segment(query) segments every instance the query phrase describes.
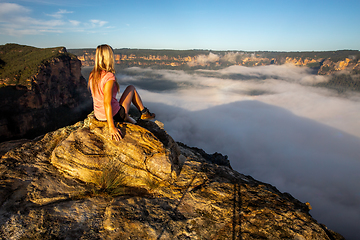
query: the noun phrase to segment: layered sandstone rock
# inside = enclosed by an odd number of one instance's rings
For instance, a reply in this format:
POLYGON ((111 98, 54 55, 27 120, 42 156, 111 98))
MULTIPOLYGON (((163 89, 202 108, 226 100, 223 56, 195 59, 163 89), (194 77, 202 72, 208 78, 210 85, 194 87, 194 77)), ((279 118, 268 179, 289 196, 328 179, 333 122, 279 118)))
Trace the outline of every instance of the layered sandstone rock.
POLYGON ((66 173, 75 178, 88 183, 97 183, 97 178, 103 174, 104 168, 110 168, 119 167, 126 178, 126 185, 128 186, 148 188, 147 181, 157 181, 162 180, 170 181, 176 178, 180 171, 178 162, 179 150, 177 145, 171 137, 169 136, 155 124, 151 122, 140 121, 139 124, 143 126, 123 123, 118 125, 124 135, 122 141, 113 141, 108 134, 108 127, 106 122, 98 122, 91 114, 88 119, 89 128, 81 128, 74 131, 55 148, 50 159, 51 163, 61 171, 66 173), (151 129, 151 132, 144 127, 151 129))
POLYGON ((332 61, 329 59, 325 60, 320 68, 318 73, 320 74, 327 75, 346 70, 349 73, 359 73, 360 71, 360 60, 356 61, 354 61, 348 58, 344 59, 346 60, 335 61, 337 62, 332 61))
POLYGON ((73 123, 82 119, 90 112, 92 103, 90 94, 87 88, 87 83, 85 79, 81 74, 81 62, 74 56, 67 54, 65 48, 61 48, 58 56, 47 61, 38 67, 38 72, 24 83, 11 83, 3 82, 4 86, 0 88, 0 142, 6 140, 27 137, 31 138, 73 123))
POLYGON ((317 59, 305 58, 306 59, 300 58, 296 58, 286 57, 284 64, 292 64, 296 66, 309 66, 307 65, 312 64, 319 63, 319 65, 320 67, 320 63, 324 61, 325 60, 321 58, 317 59))
POLYGON ((310 216, 308 206, 295 199, 289 194, 279 192, 275 187, 258 181, 232 170, 226 157, 219 154, 210 155, 199 149, 176 143, 163 129, 153 122, 140 122, 136 125, 125 123, 119 126, 125 137, 119 142, 109 141, 106 126, 90 117, 86 120, 47 134, 42 138, 27 142, 9 151, 2 156, 0 167, 0 235, 4 239, 260 239, 344 239, 340 236, 317 222, 310 216), (114 178, 118 184, 103 184, 103 182, 113 183, 114 178))

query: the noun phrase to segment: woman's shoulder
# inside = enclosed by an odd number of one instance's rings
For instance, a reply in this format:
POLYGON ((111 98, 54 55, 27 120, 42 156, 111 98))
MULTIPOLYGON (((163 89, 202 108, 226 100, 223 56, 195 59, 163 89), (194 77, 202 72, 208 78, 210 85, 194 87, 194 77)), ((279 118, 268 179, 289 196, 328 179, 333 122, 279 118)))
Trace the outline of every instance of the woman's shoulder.
POLYGON ((115 80, 115 74, 111 72, 103 71, 101 74, 101 78, 104 80, 108 81, 111 80, 115 80))
POLYGON ((101 74, 101 82, 106 83, 108 81, 115 80, 115 76, 114 73, 105 71, 102 71, 101 74))

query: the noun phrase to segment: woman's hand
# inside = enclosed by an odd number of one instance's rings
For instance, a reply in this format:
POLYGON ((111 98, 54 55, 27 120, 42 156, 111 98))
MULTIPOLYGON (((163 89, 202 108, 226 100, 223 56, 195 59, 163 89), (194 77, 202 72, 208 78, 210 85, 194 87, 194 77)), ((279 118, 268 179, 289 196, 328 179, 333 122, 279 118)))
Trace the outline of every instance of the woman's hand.
POLYGON ((119 129, 115 127, 111 127, 110 129, 109 127, 109 133, 111 137, 112 140, 120 141, 122 138, 122 134, 120 130, 121 129, 119 129))
POLYGON ((109 129, 109 133, 111 137, 112 140, 120 141, 122 138, 121 132, 120 129, 116 128, 114 122, 113 117, 113 113, 111 104, 112 94, 113 91, 112 91, 115 80, 111 80, 107 82, 104 87, 104 105, 105 113, 109 129))

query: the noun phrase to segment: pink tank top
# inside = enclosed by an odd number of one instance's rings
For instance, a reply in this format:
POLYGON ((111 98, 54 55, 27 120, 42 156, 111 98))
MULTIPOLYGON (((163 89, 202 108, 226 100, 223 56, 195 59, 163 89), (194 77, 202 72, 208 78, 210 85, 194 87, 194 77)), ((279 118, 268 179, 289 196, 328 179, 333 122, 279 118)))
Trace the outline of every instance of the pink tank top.
MULTIPOLYGON (((95 116, 98 120, 107 121, 106 117, 104 103, 104 88, 105 84, 109 81, 116 81, 115 76, 113 73, 104 71, 101 74, 101 79, 99 83, 98 88, 99 89, 98 93, 93 93, 95 92, 91 91, 93 99, 94 111, 95 116)), ((120 107, 119 103, 116 98, 116 93, 117 95, 118 90, 115 84, 113 86, 111 105, 112 107, 112 114, 113 116, 119 111, 120 107)), ((90 81, 92 80, 91 78, 90 81)))

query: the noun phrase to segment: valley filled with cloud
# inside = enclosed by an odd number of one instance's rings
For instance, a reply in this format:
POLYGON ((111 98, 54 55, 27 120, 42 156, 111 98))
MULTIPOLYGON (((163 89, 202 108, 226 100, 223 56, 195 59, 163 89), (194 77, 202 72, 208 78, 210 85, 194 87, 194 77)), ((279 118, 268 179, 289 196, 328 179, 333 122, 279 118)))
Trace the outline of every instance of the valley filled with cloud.
POLYGON ((254 67, 233 66, 220 70, 199 70, 187 71, 134 68, 126 69, 116 74, 122 91, 126 85, 132 84, 137 87, 147 107, 157 114, 157 119, 165 124, 165 130, 177 141, 203 149, 209 153, 219 152, 228 156, 232 166, 237 171, 273 185, 283 192, 288 192, 301 201, 310 203, 312 207, 310 214, 317 220, 350 239, 355 236, 360 218, 360 176, 357 171, 360 167, 360 94, 356 92, 347 92, 340 94, 333 90, 317 87, 313 84, 328 81, 327 76, 314 75, 311 69, 289 65, 254 67))

